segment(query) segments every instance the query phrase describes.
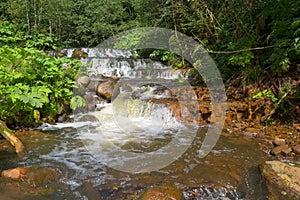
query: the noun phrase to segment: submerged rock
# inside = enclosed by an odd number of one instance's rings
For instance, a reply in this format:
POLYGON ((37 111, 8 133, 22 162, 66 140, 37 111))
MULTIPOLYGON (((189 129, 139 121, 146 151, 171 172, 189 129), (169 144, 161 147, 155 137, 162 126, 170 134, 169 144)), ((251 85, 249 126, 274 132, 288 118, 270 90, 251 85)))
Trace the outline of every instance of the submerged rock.
POLYGON ((46 184, 51 181, 57 181, 61 176, 55 169, 48 167, 32 167, 28 168, 18 167, 19 168, 10 169, 2 171, 1 176, 3 177, 10 178, 16 180, 20 180, 27 181, 31 183, 35 186, 39 186, 45 184, 46 184))
POLYGON ((296 199, 294 200, 300 199, 300 167, 293 164, 292 165, 278 161, 266 161, 263 165, 259 166, 263 177, 266 182, 268 193, 269 198, 267 199, 296 199))
POLYGON ((145 194, 142 196, 141 200, 179 200, 183 200, 183 193, 174 186, 170 185, 163 185, 161 186, 156 186, 147 190, 145 194))
POLYGON ((64 198, 63 195, 65 195, 61 192, 62 184, 58 181, 61 177, 61 174, 54 169, 50 167, 42 167, 36 166, 38 167, 32 167, 26 168, 20 167, 6 170, 2 171, 0 179, 0 200, 8 199, 6 200, 17 199, 75 199, 73 198, 64 198))
POLYGON ((27 174, 28 168, 25 168, 19 167, 17 168, 5 170, 1 172, 1 176, 4 177, 13 179, 17 180, 22 178, 25 177, 26 172, 27 174))

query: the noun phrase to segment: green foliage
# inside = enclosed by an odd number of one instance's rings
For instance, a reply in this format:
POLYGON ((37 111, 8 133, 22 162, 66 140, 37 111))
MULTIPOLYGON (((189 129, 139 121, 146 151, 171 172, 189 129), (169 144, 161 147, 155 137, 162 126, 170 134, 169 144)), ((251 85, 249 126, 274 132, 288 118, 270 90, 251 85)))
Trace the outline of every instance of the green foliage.
MULTIPOLYGON (((114 34, 137 27, 143 27, 156 26, 179 31, 191 37, 200 43, 211 55, 219 68, 225 81, 230 82, 235 81, 237 86, 260 81, 264 75, 268 75, 272 78, 282 77, 300 73, 300 1, 294 0, 266 0, 262 1, 228 0, 219 1, 211 0, 131 0, 127 1, 123 0, 57 0, 49 1, 43 0, 35 1, 13 0, 0 1, 0 17, 17 25, 12 25, 6 22, 0 23, 0 46, 2 47, 8 44, 20 46, 24 49, 2 49, 2 53, 10 55, 16 50, 15 57, 5 57, 1 55, 1 62, 6 62, 7 66, 15 70, 15 77, 12 81, 21 79, 27 84, 41 76, 35 75, 21 75, 29 70, 18 66, 28 65, 32 63, 36 54, 31 47, 43 50, 55 49, 57 44, 64 45, 68 44, 72 47, 83 46, 95 46, 114 34), (56 36, 57 40, 52 36, 56 36)), ((148 49, 137 52, 142 56, 158 60, 177 69, 183 69, 191 67, 185 60, 171 53, 159 50, 148 49)), ((35 58, 34 64, 42 62, 49 66, 45 78, 51 87, 60 87, 52 83, 60 69, 60 61, 48 60, 44 55, 43 59, 35 58)), ((125 36, 114 45, 118 48, 134 48, 143 42, 146 33, 135 33, 125 36)), ((48 93, 53 98, 62 98, 62 96, 69 96, 69 92, 60 89, 53 93, 48 93)), ((50 108, 57 113, 60 109, 49 100, 50 108)), ((289 97, 285 97, 280 104, 281 106, 289 97)), ((277 97, 281 99, 282 95, 276 93, 277 97)), ((272 94, 262 94, 270 97, 272 94)), ((58 85, 64 83, 57 81, 58 85)), ((58 75, 60 79, 64 75, 58 75)), ((73 102, 79 102, 78 98, 73 102)))
POLYGON ((16 30, 16 26, 6 21, 6 22, 1 23, 1 20, 0 23, 0 46, 2 46, 6 44, 16 44, 22 41, 22 38, 23 34, 17 31, 16 30))
POLYGON ((248 51, 246 52, 245 52, 231 56, 228 60, 228 63, 232 65, 237 66, 246 67, 246 66, 251 64, 251 60, 254 58, 254 54, 252 52, 248 51))
POLYGON ((262 97, 266 98, 270 98, 273 103, 274 103, 278 102, 278 98, 276 98, 272 92, 266 89, 264 90, 256 93, 251 97, 254 98, 264 98, 262 97))
POLYGON ((70 107, 73 111, 74 110, 77 108, 82 107, 86 105, 86 103, 85 99, 80 96, 76 96, 72 97, 72 98, 70 102, 70 107))
POLYGON ((43 50, 55 50, 57 42, 58 42, 56 37, 52 35, 46 35, 42 33, 38 33, 33 35, 28 35, 25 37, 26 43, 26 47, 32 47, 37 48, 43 50))
POLYGON ((131 33, 129 33, 123 36, 115 42, 114 47, 114 48, 121 49, 137 49, 137 48, 141 43, 143 40, 143 39, 147 37, 149 33, 140 31, 134 31, 131 33))
POLYGON ((58 43, 57 38, 53 35, 47 35, 43 33, 36 32, 31 34, 32 35, 26 35, 25 32, 18 30, 17 26, 6 21, 1 23, 1 20, 0 23, 0 44, 1 46, 9 44, 9 45, 13 45, 32 48, 30 47, 33 47, 42 50, 55 50, 58 43))
POLYGON ((182 58, 171 52, 163 50, 153 50, 149 55, 149 57, 155 60, 157 60, 161 61, 166 64, 166 65, 171 66, 175 69, 179 69, 190 66, 189 65, 188 62, 187 62, 182 58))
POLYGON ((274 45, 277 47, 268 51, 266 55, 265 65, 272 65, 272 72, 276 75, 280 75, 290 70, 294 62, 298 62, 300 53, 299 48, 300 17, 300 2, 291 0, 279 0, 277 1, 265 1, 258 5, 258 11, 262 14, 259 14, 265 25, 260 28, 261 30, 259 34, 266 34, 265 38, 264 43, 274 45))
MULTIPOLYGON (((55 58, 47 56, 44 52, 32 47, 23 47, 22 44, 17 45, 13 39, 5 40, 6 44, 0 47, 0 119, 4 120, 9 123, 14 123, 29 124, 41 118, 49 118, 46 120, 54 120, 57 115, 65 112, 65 103, 71 101, 73 94, 72 90, 75 86, 74 78, 77 73, 80 66, 80 61, 72 60, 65 58, 55 58), (72 68, 66 69, 62 66, 69 65, 72 68)), ((12 35, 7 26, 3 27, 0 30, 4 33, 12 35)), ((33 46, 43 47, 43 40, 40 40, 39 43, 33 46)), ((26 44, 36 44, 31 40, 26 40, 26 44)), ((45 48, 49 45, 46 41, 45 48)), ((72 106, 76 108, 76 104, 72 106)), ((1 41, 4 44, 4 40, 1 41)))

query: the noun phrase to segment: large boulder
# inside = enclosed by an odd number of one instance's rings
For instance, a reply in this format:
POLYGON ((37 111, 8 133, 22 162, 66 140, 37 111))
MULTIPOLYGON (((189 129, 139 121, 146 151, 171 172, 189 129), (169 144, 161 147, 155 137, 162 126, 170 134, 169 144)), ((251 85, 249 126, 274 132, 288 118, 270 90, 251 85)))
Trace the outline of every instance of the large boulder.
POLYGON ((267 198, 271 200, 288 199, 292 199, 296 200, 300 199, 300 167, 293 164, 284 163, 280 161, 266 161, 263 165, 259 166, 263 177, 266 183, 269 198, 267 198))
POLYGON ((116 82, 112 81, 108 81, 106 82, 99 82, 97 86, 96 93, 96 94, 104 99, 108 100, 112 100, 111 99, 113 95, 118 95, 119 91, 119 89, 117 88, 115 89, 116 82))

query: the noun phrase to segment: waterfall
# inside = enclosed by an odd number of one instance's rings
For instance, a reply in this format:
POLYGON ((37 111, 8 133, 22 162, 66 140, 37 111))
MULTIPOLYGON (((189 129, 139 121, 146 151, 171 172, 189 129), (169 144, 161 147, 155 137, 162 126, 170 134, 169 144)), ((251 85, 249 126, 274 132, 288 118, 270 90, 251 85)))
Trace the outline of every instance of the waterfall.
MULTIPOLYGON (((133 79, 140 78, 150 77, 162 79, 177 79, 181 77, 181 70, 177 71, 168 66, 162 64, 162 63, 148 59, 133 58, 137 53, 133 51, 128 51, 115 49, 97 48, 81 48, 80 51, 86 53, 86 58, 81 59, 90 75, 94 75, 101 74, 105 76, 114 76, 133 79)), ((71 58, 75 50, 76 49, 65 49, 60 52, 63 52, 67 57, 71 58)))

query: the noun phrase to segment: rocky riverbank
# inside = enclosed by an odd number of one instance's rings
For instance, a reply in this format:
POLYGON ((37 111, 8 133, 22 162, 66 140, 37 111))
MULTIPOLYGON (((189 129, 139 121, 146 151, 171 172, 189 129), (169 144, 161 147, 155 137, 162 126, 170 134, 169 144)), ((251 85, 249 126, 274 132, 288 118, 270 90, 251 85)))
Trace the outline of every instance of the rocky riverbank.
MULTIPOLYGON (((174 117, 178 119, 181 123, 188 125, 207 125, 211 123, 211 119, 212 113, 209 90, 204 87, 198 87, 194 86, 187 88, 186 86, 180 87, 169 88, 157 85, 145 85, 142 91, 134 91, 134 87, 129 83, 119 83, 117 77, 105 77, 103 76, 90 78, 86 76, 82 76, 78 78, 79 92, 86 99, 87 105, 80 111, 93 111, 101 108, 101 102, 108 102, 117 97, 121 90, 133 92, 131 98, 138 98, 146 93, 148 96, 143 100, 158 104, 162 104, 167 106, 172 112, 174 117), (189 96, 191 92, 194 93, 195 99, 185 99, 184 97, 189 96)), ((278 121, 272 121, 268 119, 273 111, 273 105, 270 98, 252 98, 257 89, 248 89, 244 97, 237 99, 233 94, 228 92, 226 115, 223 134, 230 135, 239 135, 247 137, 259 137, 268 144, 262 147, 266 153, 279 158, 285 157, 287 159, 298 160, 300 155, 300 123, 293 123, 288 125, 278 121)))
MULTIPOLYGON (((295 171, 297 175, 299 168, 297 164, 300 159, 299 149, 300 141, 300 128, 299 124, 295 123, 288 125, 282 125, 282 123, 276 122, 266 123, 264 119, 272 109, 268 103, 269 99, 265 98, 257 99, 250 98, 236 99, 230 98, 227 102, 226 118, 222 134, 223 137, 232 138, 238 138, 240 141, 245 140, 254 140, 258 146, 253 148, 259 149, 265 152, 269 160, 281 160, 288 163, 278 162, 271 162, 261 163, 260 174, 256 174, 264 184, 265 190, 265 195, 270 197, 270 199, 279 199, 282 197, 294 197, 298 194, 299 178, 294 172, 292 175, 281 169, 291 169, 287 172, 295 171), (286 184, 287 181, 293 183, 293 188, 286 184), (280 194, 272 188, 279 188, 280 194), (275 183, 271 180, 279 180, 283 181, 275 183), (291 179, 283 178, 287 176, 292 177, 291 179)), ((170 88, 154 85, 145 85, 142 91, 148 95, 142 100, 157 104, 161 104, 167 106, 172 113, 174 117, 184 124, 189 125, 201 125, 206 126, 212 123, 212 115, 210 99, 210 95, 207 88, 195 87, 188 88, 182 87, 170 88), (178 96, 186 97, 186 93, 194 91, 196 99, 186 99, 182 98, 178 101, 178 96)), ((166 185, 147 185, 125 188, 115 186, 106 188, 101 188, 88 185, 84 190, 91 191, 91 199, 103 195, 112 199, 121 199, 125 196, 131 199, 140 199, 147 200, 152 198, 161 199, 171 198, 176 199, 209 199, 213 196, 228 199, 242 198, 244 194, 240 194, 236 188, 232 187, 212 185, 200 185, 197 187, 166 185)), ((52 168, 17 168, 10 170, 4 171, 18 165, 17 163, 9 164, 8 162, 6 166, 2 166, 2 178, 4 185, 0 185, 3 192, 1 197, 9 199, 9 192, 15 188, 19 191, 29 191, 26 197, 43 198, 53 196, 56 190, 60 190, 59 187, 54 187, 53 183, 60 179, 61 175, 52 168)), ((117 77, 92 77, 82 76, 78 78, 78 89, 77 93, 82 95, 88 104, 79 110, 79 112, 95 111, 101 108, 101 102, 109 103, 122 91, 131 91, 136 98, 140 97, 140 91, 134 91, 133 86, 129 83, 124 85, 120 85, 117 77)), ((54 135, 42 133, 38 131, 28 132, 21 130, 15 133, 21 139, 30 135, 31 140, 27 140, 34 149, 40 143, 38 141, 51 140, 54 135)), ((243 183, 242 171, 233 171, 230 175, 237 182, 243 183)), ((5 141, 1 141, 0 152, 13 152, 12 147, 5 141)), ((14 154, 3 154, 2 159, 6 159, 8 155, 13 158, 14 154)), ((224 173, 223 171, 228 169, 218 169, 224 173)))

